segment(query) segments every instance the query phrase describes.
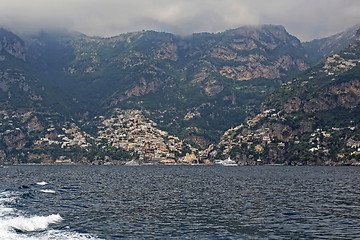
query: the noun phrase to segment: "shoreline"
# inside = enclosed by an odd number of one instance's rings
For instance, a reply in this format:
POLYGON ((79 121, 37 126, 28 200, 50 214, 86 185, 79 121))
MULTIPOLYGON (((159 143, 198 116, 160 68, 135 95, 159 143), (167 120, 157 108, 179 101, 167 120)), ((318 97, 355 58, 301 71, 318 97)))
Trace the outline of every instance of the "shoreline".
MULTIPOLYGON (((94 164, 72 163, 66 163, 62 164, 56 163, 50 164, 52 163, 23 163, 21 164, 0 164, 0 169, 5 168, 11 166, 124 166, 128 167, 151 166, 209 166, 224 167, 228 168, 229 166, 219 166, 215 164, 141 164, 134 166, 130 166, 123 164, 94 164)), ((243 165, 231 166, 232 167, 236 167, 255 166, 253 167, 260 166, 283 166, 296 167, 317 166, 339 167, 350 166, 360 166, 360 163, 355 163, 351 164, 306 164, 293 165, 283 164, 269 164, 253 165, 249 164, 247 165, 243 165)))

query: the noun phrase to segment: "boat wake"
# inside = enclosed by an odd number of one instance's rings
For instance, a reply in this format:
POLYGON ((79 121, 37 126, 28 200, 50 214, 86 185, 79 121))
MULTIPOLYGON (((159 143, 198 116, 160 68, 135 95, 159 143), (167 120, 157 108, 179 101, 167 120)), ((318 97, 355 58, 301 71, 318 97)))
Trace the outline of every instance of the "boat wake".
POLYGON ((0 220, 0 231, 3 232, 8 232, 14 230, 16 230, 22 232, 43 231, 47 229, 50 224, 61 222, 64 219, 58 214, 52 214, 54 215, 44 216, 40 216, 26 217, 22 216, 10 218, 5 217, 4 219, 0 220))
POLYGON ((35 184, 42 186, 44 186, 48 184, 47 182, 43 181, 42 182, 38 182, 35 184))
POLYGON ((49 189, 44 189, 39 191, 45 193, 50 193, 54 194, 57 193, 53 190, 49 189))
POLYGON ((17 202, 21 200, 22 193, 17 191, 0 191, 0 239, 14 240, 43 239, 89 239, 99 239, 87 234, 83 234, 71 231, 69 229, 65 230, 50 229, 54 225, 60 223, 65 219, 59 214, 53 214, 45 216, 32 215, 32 216, 16 208, 17 202))

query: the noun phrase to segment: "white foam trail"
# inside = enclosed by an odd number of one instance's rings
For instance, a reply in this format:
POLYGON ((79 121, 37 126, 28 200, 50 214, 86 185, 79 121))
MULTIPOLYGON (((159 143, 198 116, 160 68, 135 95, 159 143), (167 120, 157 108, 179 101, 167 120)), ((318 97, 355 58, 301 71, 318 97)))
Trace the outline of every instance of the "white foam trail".
POLYGON ((38 182, 35 184, 42 186, 49 184, 48 183, 44 181, 40 182, 38 182))
POLYGON ((17 217, 9 219, 0 220, 0 229, 8 231, 12 229, 14 229, 26 232, 27 231, 42 231, 48 228, 49 225, 55 223, 62 221, 64 219, 58 214, 52 214, 54 215, 44 216, 36 216, 28 218, 24 217, 17 217))
POLYGON ((13 209, 6 206, 6 204, 11 203, 15 201, 15 197, 11 194, 7 192, 1 192, 0 195, 0 217, 2 217, 10 214, 14 212, 14 210, 13 209))
POLYGON ((54 190, 48 189, 43 189, 45 190, 40 190, 40 192, 47 193, 55 194, 56 192, 54 190))
MULTIPOLYGON (((59 214, 55 214, 47 216, 37 216, 27 217, 23 216, 22 212, 8 206, 18 199, 18 194, 15 192, 0 192, 0 240, 50 240, 48 239, 57 240, 79 240, 100 239, 89 234, 77 233, 69 230, 58 230, 48 229, 50 225, 62 221, 63 219, 59 214)), ((56 192, 52 190, 47 190, 51 193, 56 192)))
POLYGON ((64 219, 58 214, 54 214, 47 216, 37 216, 26 218, 27 217, 4 218, 0 220, 0 239, 13 240, 50 240, 48 239, 57 240, 95 240, 100 239, 89 234, 78 233, 66 230, 47 230, 50 224, 57 223, 64 219), (14 230, 19 230, 24 233, 18 233, 14 230))
POLYGON ((10 214, 14 212, 15 211, 11 208, 4 207, 0 205, 0 217, 2 217, 10 214))
POLYGON ((5 203, 9 203, 13 202, 16 198, 14 193, 6 192, 1 192, 0 195, 0 204, 5 203))
POLYGON ((99 238, 92 236, 88 234, 79 233, 68 231, 50 230, 45 233, 42 233, 41 236, 35 236, 37 237, 36 239, 46 240, 50 239, 55 240, 95 240, 99 239, 99 238))

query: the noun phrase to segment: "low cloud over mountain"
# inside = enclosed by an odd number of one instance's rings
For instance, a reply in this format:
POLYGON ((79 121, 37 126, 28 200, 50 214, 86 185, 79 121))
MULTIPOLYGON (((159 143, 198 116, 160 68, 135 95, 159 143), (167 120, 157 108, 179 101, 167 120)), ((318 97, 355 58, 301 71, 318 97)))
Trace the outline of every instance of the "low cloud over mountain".
POLYGON ((322 37, 338 32, 347 27, 360 22, 359 12, 360 4, 358 0, 349 0, 345 2, 340 0, 320 0, 310 3, 306 0, 289 1, 285 0, 268 1, 264 0, 241 1, 233 0, 218 1, 214 0, 196 0, 192 1, 182 0, 174 0, 170 1, 162 0, 149 1, 143 0, 125 0, 121 1, 111 0, 102 1, 90 0, 55 0, 51 1, 43 0, 24 1, 20 0, 3 0, 0 9, 0 25, 10 29, 16 29, 20 32, 25 31, 36 31, 49 28, 63 28, 76 31, 83 32, 89 35, 110 36, 117 35, 121 33, 135 31, 141 29, 171 32, 177 34, 186 35, 196 32, 215 32, 243 25, 254 24, 280 24, 285 26, 289 31, 304 41, 322 37))

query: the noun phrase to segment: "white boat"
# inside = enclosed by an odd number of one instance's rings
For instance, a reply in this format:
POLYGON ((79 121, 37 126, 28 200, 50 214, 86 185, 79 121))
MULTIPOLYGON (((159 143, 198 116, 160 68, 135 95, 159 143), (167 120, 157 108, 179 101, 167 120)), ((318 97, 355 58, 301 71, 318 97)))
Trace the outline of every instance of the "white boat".
POLYGON ((126 166, 140 166, 140 164, 134 159, 130 161, 125 163, 126 166))
POLYGON ((222 160, 217 160, 215 161, 215 165, 224 166, 238 166, 238 165, 233 159, 232 161, 230 157, 226 158, 228 159, 222 160))

